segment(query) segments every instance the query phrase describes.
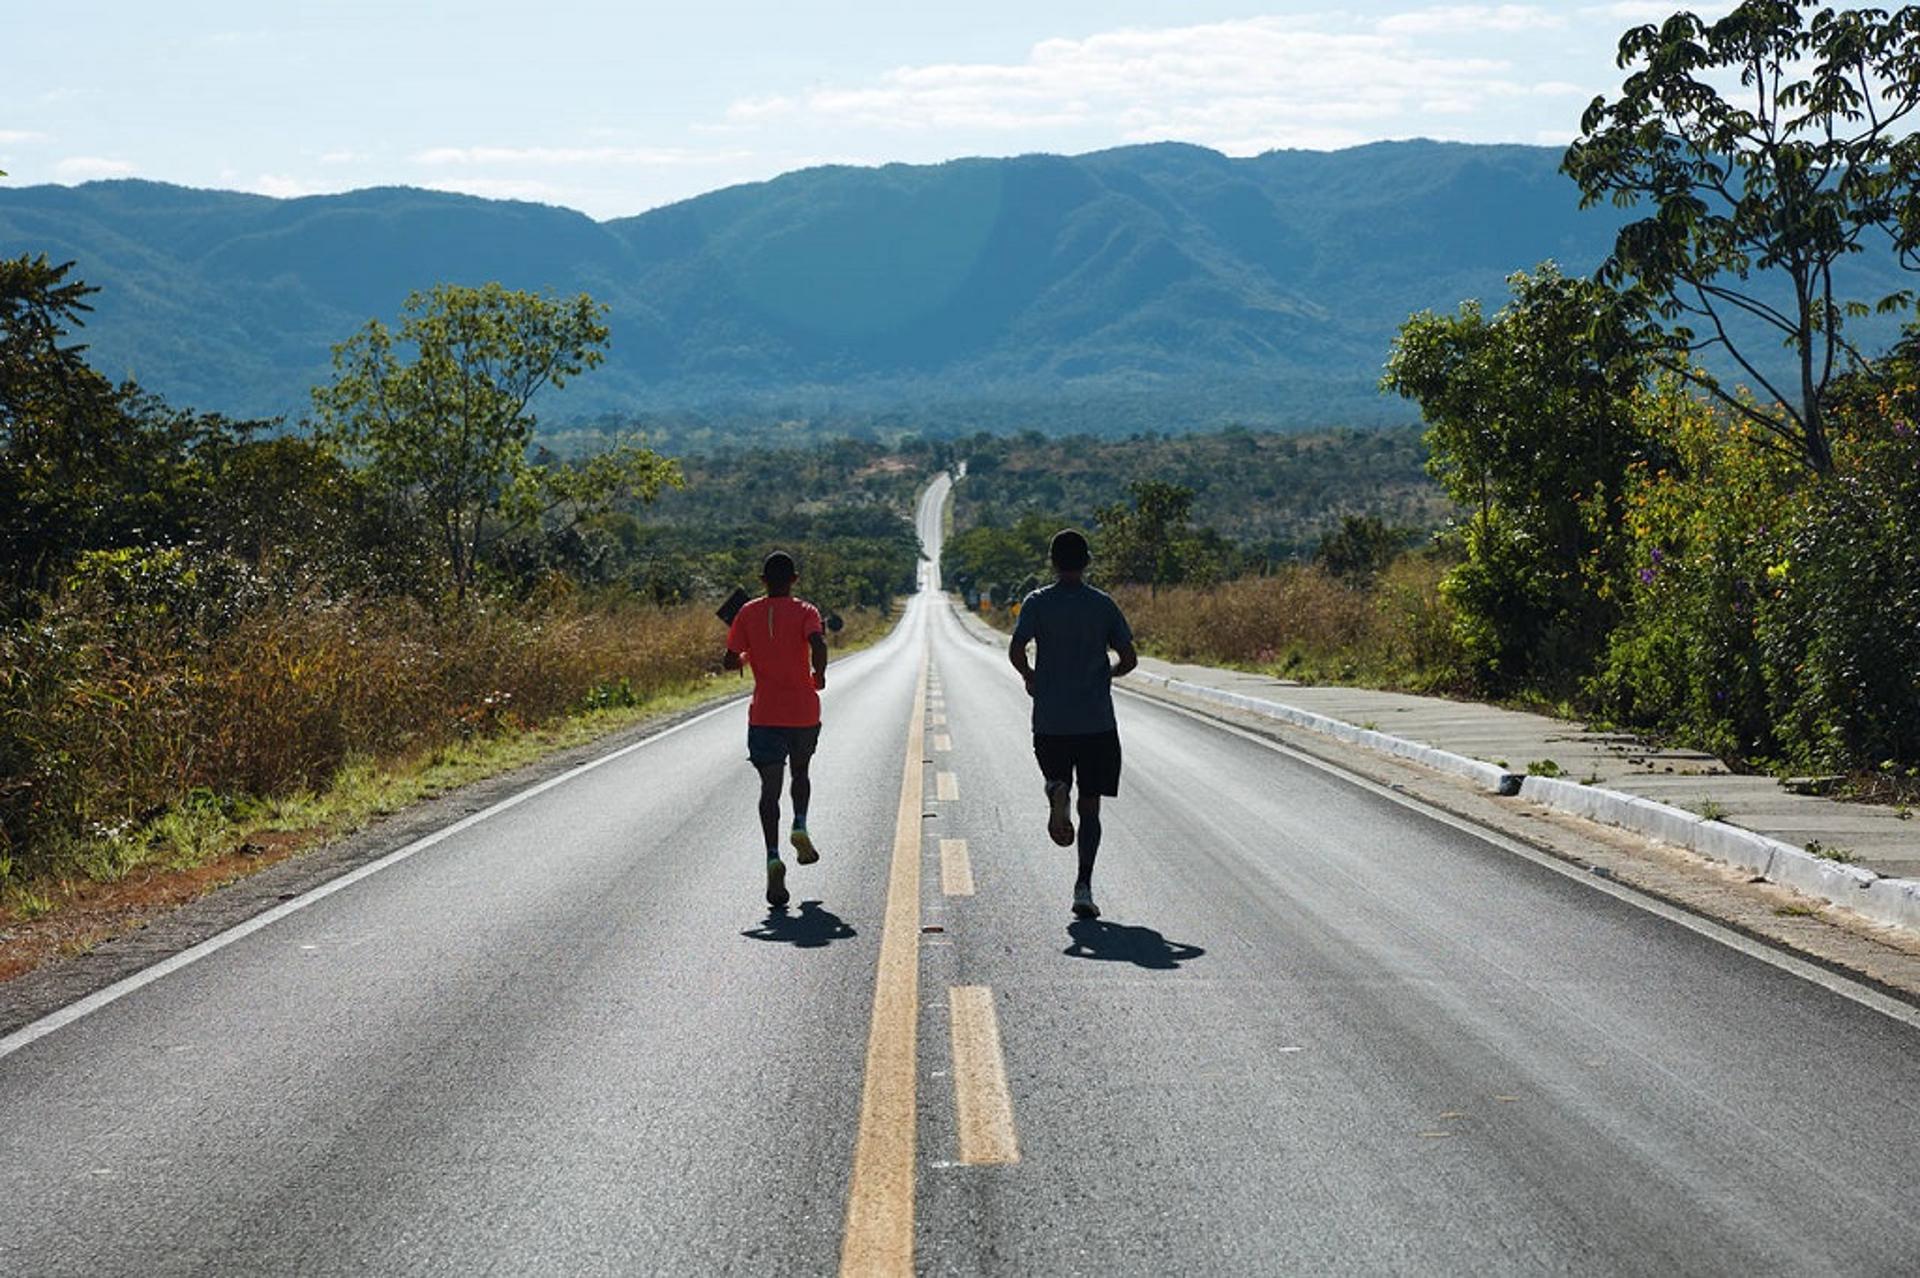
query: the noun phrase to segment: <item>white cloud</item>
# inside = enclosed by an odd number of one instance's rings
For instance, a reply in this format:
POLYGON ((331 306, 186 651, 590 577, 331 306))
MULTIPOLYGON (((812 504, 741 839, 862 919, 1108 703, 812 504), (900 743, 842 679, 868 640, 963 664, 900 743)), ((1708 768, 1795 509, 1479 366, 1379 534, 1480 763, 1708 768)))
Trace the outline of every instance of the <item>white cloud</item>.
POLYGON ((498 199, 518 200, 573 207, 570 198, 572 194, 567 188, 536 180, 503 178, 464 177, 441 181, 429 181, 418 184, 426 189, 498 199))
MULTIPOLYGON (((865 84, 738 99, 726 111, 726 123, 740 130, 810 124, 928 132, 945 129, 1015 132, 1122 124, 1128 141, 1180 138, 1239 152, 1286 146, 1342 145, 1415 125, 1425 104, 1441 105, 1450 113, 1471 113, 1498 97, 1531 91, 1529 85, 1509 78, 1508 63, 1473 52, 1449 54, 1403 30, 1332 25, 1336 21, 1271 16, 1173 28, 1117 30, 1080 39, 1050 39, 1035 45, 1021 62, 923 65, 896 68, 865 84)), ((1522 27, 1552 26, 1557 20, 1536 6, 1466 6, 1402 17, 1471 12, 1475 21, 1522 27)))
POLYGON ((1634 24, 1660 24, 1678 12, 1691 12, 1706 19, 1713 20, 1723 16, 1735 7, 1735 0, 1709 0, 1705 3, 1688 3, 1684 0, 1620 0, 1615 3, 1583 7, 1579 12, 1584 17, 1609 19, 1618 22, 1634 24))
POLYGON ((350 149, 338 149, 322 153, 318 158, 319 163, 325 165, 338 165, 355 163, 363 161, 369 158, 366 154, 350 149))
POLYGON ((1393 15, 1379 21, 1377 27, 1381 32, 1404 35, 1459 34, 1473 32, 1514 32, 1563 28, 1567 21, 1565 15, 1552 13, 1537 6, 1505 4, 1501 5, 1460 5, 1440 6, 1393 15))
POLYGON ((435 167, 483 167, 509 165, 566 167, 575 166, 649 166, 712 165, 732 163, 751 156, 751 151, 699 151, 681 148, 635 147, 479 147, 439 147, 418 152, 411 157, 414 162, 435 167))
POLYGON ((137 172, 137 165, 127 161, 93 156, 75 156, 60 160, 53 166, 56 179, 63 182, 81 182, 99 179, 126 177, 137 172))
POLYGON ((281 198, 294 198, 321 193, 325 189, 300 178, 286 175, 262 174, 241 188, 256 193, 281 198))
POLYGON ((41 132, 25 130, 0 130, 0 145, 13 145, 46 141, 48 136, 41 132))

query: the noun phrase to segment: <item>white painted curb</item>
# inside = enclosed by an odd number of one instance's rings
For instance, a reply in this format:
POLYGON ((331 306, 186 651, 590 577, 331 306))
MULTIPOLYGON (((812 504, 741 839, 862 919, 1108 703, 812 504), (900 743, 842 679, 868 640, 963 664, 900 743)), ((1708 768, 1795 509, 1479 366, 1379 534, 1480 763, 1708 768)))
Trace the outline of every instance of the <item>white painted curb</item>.
POLYGON ((1813 855, 1800 846, 1722 822, 1708 820, 1692 812, 1642 797, 1554 778, 1524 777, 1519 796, 1541 805, 1650 836, 1711 858, 1746 868, 1760 877, 1854 911, 1876 922, 1920 930, 1920 881, 1883 876, 1869 869, 1813 855))
POLYGON ((1434 769, 1466 777, 1493 793, 1511 796, 1519 792, 1521 778, 1496 765, 1368 729, 1299 708, 1216 688, 1137 670, 1128 677, 1179 694, 1205 700, 1288 722, 1369 749, 1401 757, 1434 769))
POLYGON ((1353 744, 1468 778, 1495 794, 1520 797, 1552 809, 1642 834, 1745 869, 1763 878, 1846 908, 1879 923, 1920 931, 1920 881, 1884 876, 1866 868, 1815 856, 1799 846, 1639 796, 1556 778, 1517 775, 1488 763, 1382 733, 1281 703, 1137 670, 1129 678, 1165 690, 1286 722, 1353 744))

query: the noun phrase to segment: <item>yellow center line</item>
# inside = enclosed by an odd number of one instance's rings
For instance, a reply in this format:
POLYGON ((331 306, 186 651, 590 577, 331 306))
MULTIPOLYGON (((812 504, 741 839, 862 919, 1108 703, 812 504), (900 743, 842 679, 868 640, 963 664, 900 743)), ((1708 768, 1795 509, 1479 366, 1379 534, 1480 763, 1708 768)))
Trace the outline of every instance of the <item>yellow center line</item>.
POLYGON ((959 788, 956 774, 948 771, 937 772, 936 783, 936 797, 940 800, 957 800, 959 796, 959 788))
POLYGON ((950 986, 951 1031, 960 1155, 962 1164, 1007 1164, 1019 1161, 1010 1097, 991 989, 985 986, 950 986))
POLYGON ((972 896, 975 892, 968 846, 966 839, 942 839, 939 844, 941 863, 942 892, 948 896, 972 896))
POLYGON ((924 645, 909 726, 866 1061, 859 1126, 850 1187, 841 1263, 842 1275, 910 1275, 913 1271, 917 1012, 921 844, 924 779, 922 759, 929 653, 924 645))

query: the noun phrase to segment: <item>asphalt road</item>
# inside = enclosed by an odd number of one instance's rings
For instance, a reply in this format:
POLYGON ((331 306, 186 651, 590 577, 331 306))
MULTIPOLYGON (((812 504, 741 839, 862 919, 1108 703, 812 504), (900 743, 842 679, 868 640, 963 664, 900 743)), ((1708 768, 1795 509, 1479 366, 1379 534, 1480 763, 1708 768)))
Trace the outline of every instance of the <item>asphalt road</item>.
POLYGON ((726 707, 528 798, 34 1038, 0 1043, 0 1274, 829 1272, 898 1241, 930 1273, 1911 1273, 1920 1265, 1911 1177, 1920 1121, 1920 1031, 1834 991, 1262 743, 1136 697, 1120 703, 1127 775, 1107 814, 1098 924, 1069 918, 1072 853, 1049 844, 1020 688, 1002 654, 923 593, 890 641, 832 667, 811 823, 824 860, 789 874, 797 910, 766 911, 742 707, 726 707))

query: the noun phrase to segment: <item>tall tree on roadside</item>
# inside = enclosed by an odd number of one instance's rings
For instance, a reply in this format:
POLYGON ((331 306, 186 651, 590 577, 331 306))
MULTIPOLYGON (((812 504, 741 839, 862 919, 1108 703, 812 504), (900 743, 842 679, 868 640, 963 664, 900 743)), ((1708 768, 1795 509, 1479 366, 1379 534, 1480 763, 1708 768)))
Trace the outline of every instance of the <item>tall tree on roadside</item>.
POLYGON ((209 443, 235 444, 259 426, 171 408, 131 383, 116 387, 85 363, 85 346, 70 339, 91 309, 86 299, 98 290, 70 276, 73 263, 53 264, 43 255, 0 260, 0 615, 32 609, 31 599, 55 585, 83 551, 117 547, 156 547, 190 539, 197 531, 204 478, 196 454, 209 443))
POLYGON ((583 293, 567 300, 507 289, 496 283, 477 288, 447 284, 408 297, 397 333, 375 319, 334 350, 334 380, 313 392, 321 437, 366 462, 375 479, 415 500, 444 546, 456 598, 465 599, 486 539, 526 526, 557 507, 570 507, 577 519, 627 490, 649 500, 664 483, 678 482, 675 464, 642 448, 626 448, 581 468, 536 464, 528 455, 536 421, 529 404, 540 393, 602 363, 608 335, 602 306, 583 293))
POLYGON ((1909 119, 1920 106, 1920 5, 1888 10, 1820 8, 1793 0, 1747 0, 1717 22, 1686 13, 1628 31, 1619 42, 1619 66, 1633 69, 1616 100, 1594 99, 1562 167, 1583 190, 1583 204, 1650 205, 1647 215, 1622 227, 1600 278, 1644 294, 1663 363, 1759 427, 1767 443, 1823 475, 1834 467, 1824 401, 1834 377, 1867 365, 1844 331, 1847 319, 1911 307, 1912 289, 1872 300, 1847 297, 1835 269, 1854 253, 1893 252, 1909 269, 1920 267, 1920 143, 1909 119), (1772 403, 1755 403, 1698 366, 1691 357, 1715 349, 1731 359, 1772 403), (1781 341, 1794 356, 1791 381, 1775 374, 1762 350, 1781 341), (1724 96, 1719 86, 1736 76, 1741 90, 1724 96))
POLYGON ((1453 498, 1474 512, 1463 537, 1468 557, 1444 583, 1470 631, 1462 637, 1489 685, 1506 686, 1528 677, 1562 678, 1585 667, 1619 612, 1614 585, 1624 570, 1618 536, 1628 469, 1638 460, 1657 460, 1657 448, 1635 410, 1635 398, 1651 371, 1645 350, 1633 335, 1636 314, 1631 304, 1597 281, 1563 276, 1551 262, 1508 278, 1512 301, 1489 320, 1477 302, 1466 302, 1455 315, 1417 314, 1405 322, 1395 340, 1382 385, 1417 403, 1428 426, 1429 469, 1453 498))

